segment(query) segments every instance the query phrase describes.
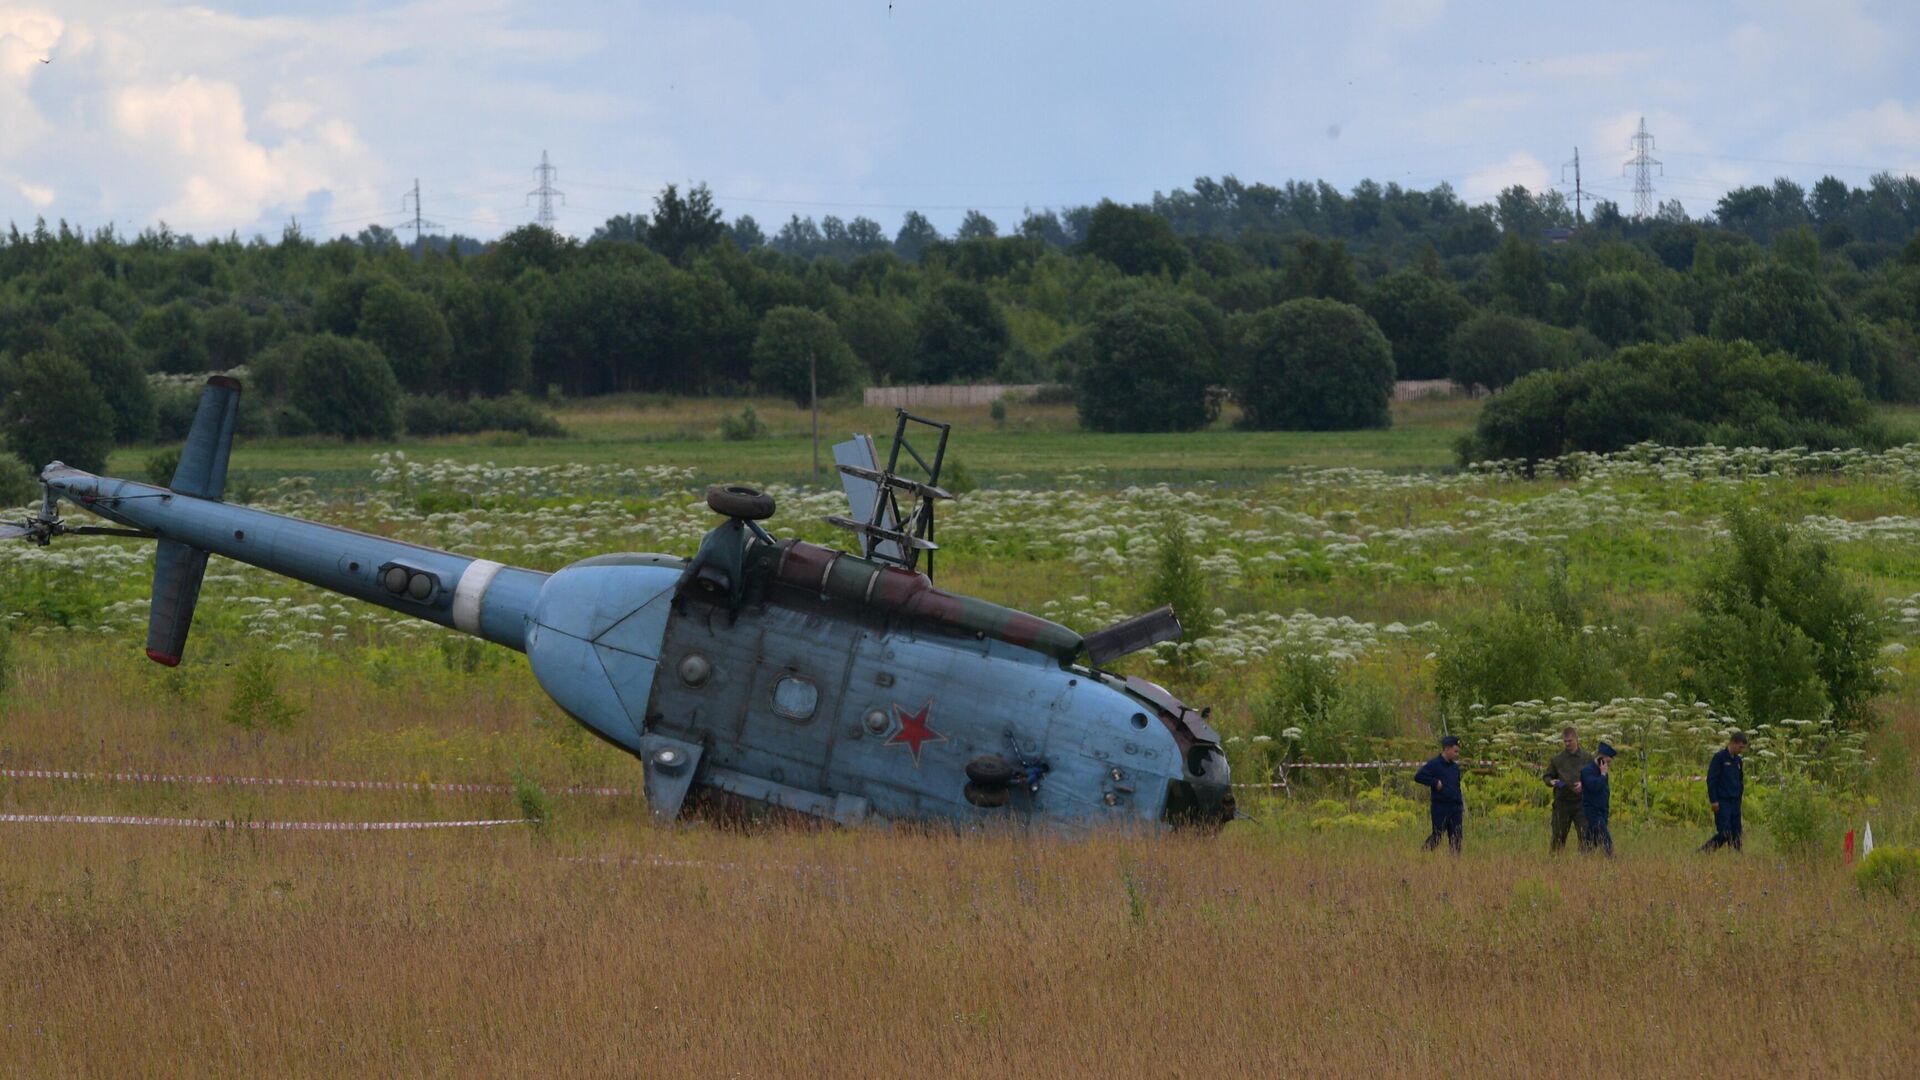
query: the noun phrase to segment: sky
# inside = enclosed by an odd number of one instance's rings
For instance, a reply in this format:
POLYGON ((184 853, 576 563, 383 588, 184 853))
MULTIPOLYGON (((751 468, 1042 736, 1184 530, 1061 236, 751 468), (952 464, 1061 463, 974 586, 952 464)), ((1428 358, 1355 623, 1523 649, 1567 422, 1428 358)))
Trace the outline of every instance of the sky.
POLYGON ((612 214, 647 211, 662 184, 706 182, 729 218, 751 213, 769 234, 791 215, 876 218, 891 234, 912 208, 949 233, 970 207, 1013 229, 1027 209, 1145 200, 1203 176, 1237 175, 1244 182, 1324 179, 1346 189, 1365 177, 1425 189, 1445 181, 1471 202, 1487 201, 1508 184, 1572 191, 1575 147, 1585 186, 1632 209, 1629 138, 1642 116, 1655 139, 1656 194, 1704 217, 1727 188, 1789 175, 1806 185, 1829 173, 1862 187, 1874 171, 1920 172, 1920 5, 1908 0, 1632 0, 1578 5, 1450 0, 1214 0, 1209 4, 879 0, 765 3, 518 0, 112 2, 0 0, 0 221, 60 220, 134 233, 164 220, 175 232, 276 236, 295 217, 309 235, 337 235, 411 220, 402 198, 418 179, 426 217, 451 231, 486 239, 533 220, 534 169, 544 151, 557 169, 557 228, 583 237, 612 214))

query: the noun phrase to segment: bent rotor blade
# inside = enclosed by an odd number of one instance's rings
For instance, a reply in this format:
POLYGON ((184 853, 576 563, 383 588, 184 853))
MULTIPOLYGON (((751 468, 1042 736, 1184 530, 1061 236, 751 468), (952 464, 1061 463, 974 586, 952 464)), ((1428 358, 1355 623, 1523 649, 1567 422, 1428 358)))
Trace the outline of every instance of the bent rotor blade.
POLYGON ((16 523, 0 523, 0 540, 11 539, 26 536, 30 531, 28 526, 16 523))
POLYGON ((101 526, 70 526, 63 530, 66 534, 103 535, 150 539, 156 539, 156 534, 142 530, 101 526))

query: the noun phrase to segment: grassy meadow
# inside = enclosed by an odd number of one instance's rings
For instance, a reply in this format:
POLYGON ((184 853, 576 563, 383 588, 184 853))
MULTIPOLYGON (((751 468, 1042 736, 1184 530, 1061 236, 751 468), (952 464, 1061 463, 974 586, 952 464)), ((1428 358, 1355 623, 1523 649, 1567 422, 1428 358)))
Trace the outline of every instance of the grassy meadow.
MULTIPOLYGON (((1518 700, 1473 718, 1467 757, 1497 761, 1469 776, 1466 855, 1424 856, 1424 797, 1399 769, 1298 774, 1291 793, 1245 789, 1246 820, 1217 835, 1038 835, 649 824, 639 795, 571 792, 639 784, 638 764, 589 736, 543 697, 522 658, 216 559, 183 666, 164 670, 141 657, 150 549, 118 539, 0 547, 0 618, 6 618, 0 768, 503 785, 489 793, 0 778, 0 814, 112 814, 227 821, 220 829, 0 823, 0 1072, 28 1075, 914 1075, 1005 1068, 1126 1075, 1489 1073, 1909 1075, 1920 1040, 1920 890, 1863 892, 1837 855, 1839 828, 1870 820, 1881 844, 1920 844, 1920 669, 1920 451, 1816 457, 1709 451, 1584 461, 1542 478, 1454 471, 1450 442, 1472 422, 1473 402, 1401 404, 1391 431, 1315 435, 1210 431, 1170 436, 1086 436, 1063 405, 941 410, 975 489, 942 513, 939 582, 1089 630, 1139 610, 1172 527, 1192 543, 1211 610, 1201 640, 1124 664, 1213 709, 1241 781, 1265 782, 1282 761, 1425 757, 1438 724, 1434 658, 1455 630, 1564 568, 1598 628, 1668 626, 1716 558, 1729 510, 1757 506, 1829 544, 1837 565, 1874 596, 1890 630, 1873 733, 1829 740, 1811 726, 1767 725, 1755 741, 1745 858, 1694 856, 1710 827, 1697 776, 1732 710, 1654 694, 1608 701, 1518 700), (1546 791, 1530 773, 1563 721, 1617 742, 1614 861, 1546 853, 1546 791), (1363 688, 1359 726, 1302 730, 1272 704, 1280 669, 1305 657, 1363 688), (246 822, 521 819, 542 825, 396 833, 262 833, 246 822), (1782 791, 1811 775, 1826 817, 1811 851, 1788 843, 1782 791)), ((540 569, 610 549, 690 552, 711 521, 696 487, 721 478, 766 484, 781 500, 773 531, 833 543, 837 488, 810 486, 806 412, 759 400, 768 438, 727 442, 718 426, 741 402, 630 400, 567 407, 568 440, 468 438, 379 447, 296 440, 237 448, 234 491, 258 505, 540 569)), ((822 434, 890 430, 890 411, 832 407, 822 434)), ((147 451, 120 451, 113 470, 140 477, 147 451)))

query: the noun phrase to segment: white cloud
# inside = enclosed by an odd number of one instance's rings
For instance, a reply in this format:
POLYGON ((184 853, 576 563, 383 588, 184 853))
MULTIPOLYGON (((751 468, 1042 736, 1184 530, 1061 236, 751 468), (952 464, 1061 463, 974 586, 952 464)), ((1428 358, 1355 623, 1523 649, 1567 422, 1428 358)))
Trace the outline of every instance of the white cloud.
POLYGON ((1531 153, 1517 151, 1503 160, 1486 165, 1469 173, 1464 181, 1460 195, 1470 202, 1490 202, 1503 190, 1516 184, 1523 186, 1536 193, 1551 189, 1554 183, 1547 166, 1531 153))

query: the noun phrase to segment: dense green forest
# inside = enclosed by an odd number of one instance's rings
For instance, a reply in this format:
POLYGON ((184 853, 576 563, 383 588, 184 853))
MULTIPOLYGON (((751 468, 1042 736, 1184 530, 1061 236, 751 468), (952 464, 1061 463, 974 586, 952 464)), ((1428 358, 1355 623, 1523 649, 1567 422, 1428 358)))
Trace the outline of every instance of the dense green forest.
MULTIPOLYGON (((321 241, 290 225, 279 239, 193 238, 157 226, 131 238, 41 222, 0 240, 0 387, 11 446, 25 459, 57 449, 71 461, 98 460, 108 444, 175 438, 189 419, 194 378, 154 378, 247 367, 253 390, 246 424, 257 433, 390 437, 500 427, 552 431, 536 401, 623 392, 803 394, 809 359, 829 395, 867 384, 990 380, 1076 384, 1086 425, 1107 430, 1182 430, 1212 421, 1225 386, 1249 425, 1312 428, 1381 425, 1392 379, 1451 378, 1499 389, 1543 368, 1563 375, 1586 364, 1698 338, 1750 342, 1756 355, 1782 354, 1851 382, 1849 393, 1883 400, 1920 401, 1920 180, 1883 174, 1857 189, 1828 176, 1807 190, 1788 180, 1729 192, 1704 221, 1667 202, 1653 219, 1630 219, 1603 201, 1579 221, 1563 196, 1511 188, 1490 205, 1466 205, 1445 184, 1425 192, 1365 181, 1346 193, 1324 183, 1272 186, 1206 178, 1142 204, 1031 211, 1010 233, 973 211, 950 238, 911 212, 891 238, 875 220, 792 219, 769 235, 748 215, 728 222, 704 186, 664 189, 649 210, 611 218, 583 242, 529 225, 484 245, 460 236, 411 248, 383 227, 321 241)), ((1791 422, 1761 441, 1804 437, 1791 422)))

